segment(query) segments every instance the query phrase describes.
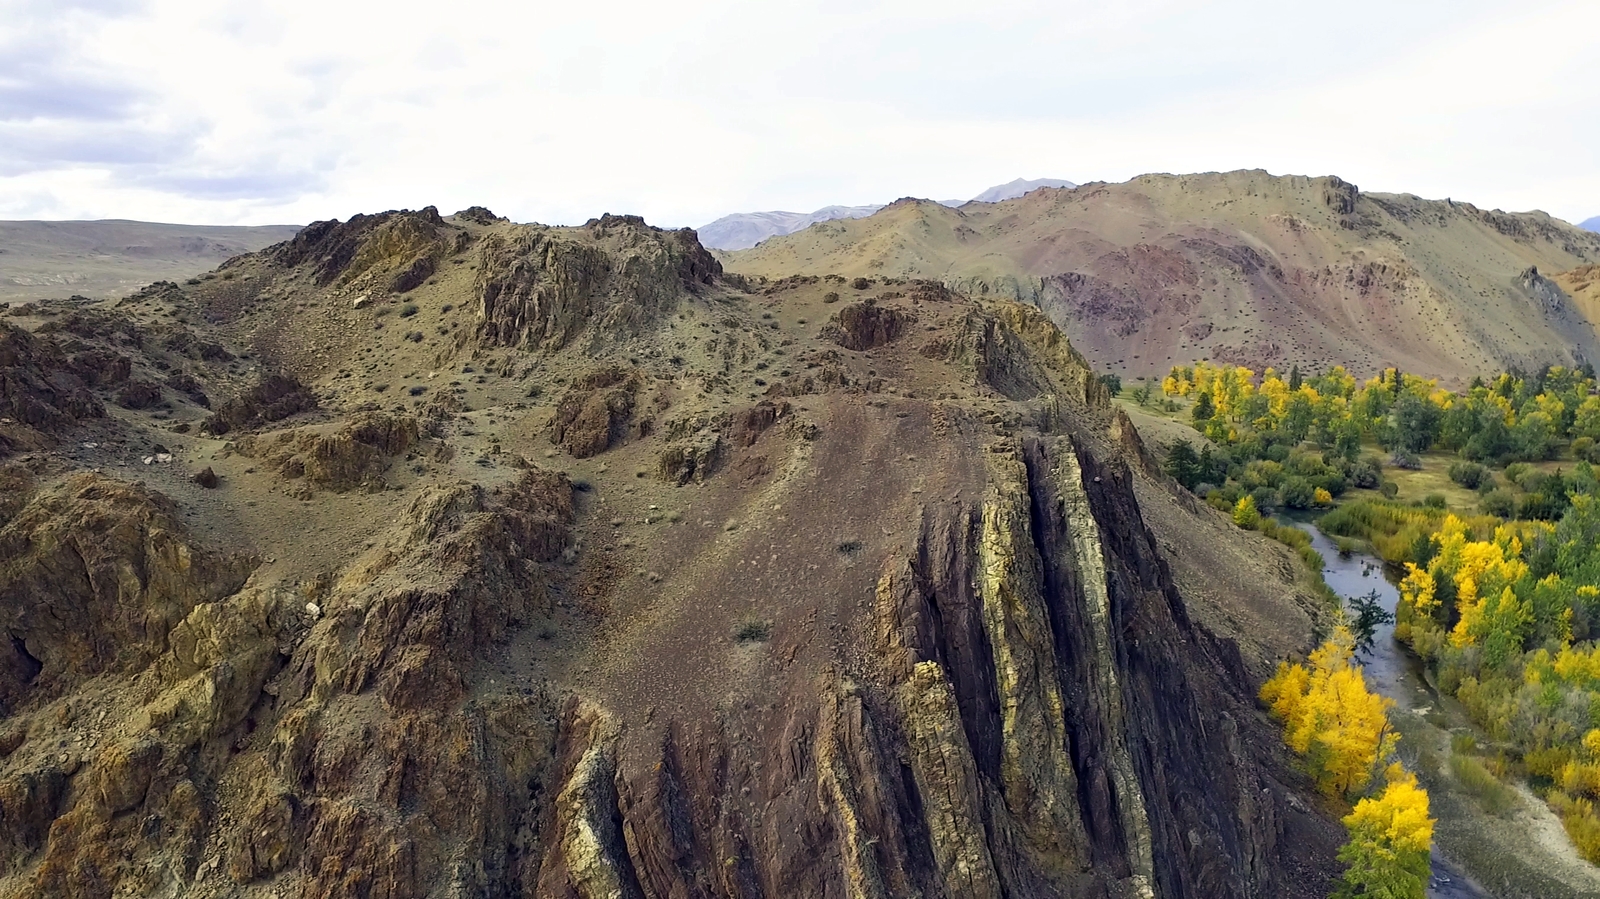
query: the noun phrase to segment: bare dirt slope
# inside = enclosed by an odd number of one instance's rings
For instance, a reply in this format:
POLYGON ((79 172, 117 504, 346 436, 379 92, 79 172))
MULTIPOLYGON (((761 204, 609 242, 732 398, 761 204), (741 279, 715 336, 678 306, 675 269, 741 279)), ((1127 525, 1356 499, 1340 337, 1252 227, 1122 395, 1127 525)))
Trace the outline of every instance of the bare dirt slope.
POLYGON ((933 284, 795 279, 753 290, 725 274, 689 231, 666 232, 614 215, 575 229, 514 225, 476 208, 445 219, 431 209, 313 224, 290 241, 233 261, 196 285, 159 283, 120 301, 15 306, 0 322, 0 617, 0 896, 607 897, 1323 897, 1342 830, 1291 762, 1253 696, 1275 660, 1306 650, 1326 609, 1296 583, 1286 549, 1236 529, 1165 482, 1086 364, 1039 311, 1007 300, 976 301, 933 284))
POLYGON ((94 298, 121 297, 157 280, 180 281, 206 272, 232 256, 254 251, 292 237, 299 226, 232 227, 167 224, 117 220, 94 221, 0 221, 0 300, 26 300, 80 295, 94 298))
POLYGON ((1540 213, 1508 214, 1462 203, 1365 192, 1336 178, 1275 177, 1259 170, 1186 176, 1146 175, 1121 184, 1090 183, 1071 190, 1039 190, 1017 200, 952 208, 905 199, 866 219, 830 222, 723 257, 730 271, 772 279, 796 273, 933 278, 970 292, 1019 298, 1044 308, 1096 366, 1134 375, 1162 374, 1169 366, 1204 358, 1253 365, 1319 367, 1338 363, 1365 374, 1388 364, 1455 382, 1509 365, 1600 360, 1594 320, 1547 276, 1600 261, 1600 237, 1540 213))

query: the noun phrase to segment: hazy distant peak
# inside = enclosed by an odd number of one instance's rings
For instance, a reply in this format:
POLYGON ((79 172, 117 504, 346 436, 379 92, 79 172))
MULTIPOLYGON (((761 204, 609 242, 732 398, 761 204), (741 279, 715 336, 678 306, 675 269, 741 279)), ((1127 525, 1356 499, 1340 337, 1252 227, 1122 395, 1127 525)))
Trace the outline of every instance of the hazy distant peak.
POLYGON ((998 202, 1023 196, 1032 191, 1041 188, 1065 188, 1069 189, 1077 187, 1075 183, 1060 179, 1045 178, 1030 180, 1019 178, 1007 183, 991 187, 973 198, 970 202, 982 202, 987 203, 998 202))
POLYGON ((1594 232, 1600 232, 1600 216, 1595 216, 1580 223, 1579 227, 1594 232))
POLYGON ((846 218, 858 218, 868 216, 881 209, 881 205, 852 206, 830 205, 809 213, 774 211, 729 214, 697 229, 701 241, 704 246, 726 250, 747 249, 770 237, 797 232, 820 222, 846 218))
MULTIPOLYGON (((826 221, 870 216, 885 206, 879 204, 859 206, 830 205, 809 213, 774 211, 729 214, 697 229, 702 245, 723 250, 748 249, 768 238, 797 232, 826 221)), ((970 202, 990 203, 1020 197, 1037 188, 1073 188, 1077 185, 1069 181, 1048 178, 1031 180, 1019 178, 1008 183, 991 187, 970 200, 942 200, 936 202, 948 207, 958 207, 970 202)))

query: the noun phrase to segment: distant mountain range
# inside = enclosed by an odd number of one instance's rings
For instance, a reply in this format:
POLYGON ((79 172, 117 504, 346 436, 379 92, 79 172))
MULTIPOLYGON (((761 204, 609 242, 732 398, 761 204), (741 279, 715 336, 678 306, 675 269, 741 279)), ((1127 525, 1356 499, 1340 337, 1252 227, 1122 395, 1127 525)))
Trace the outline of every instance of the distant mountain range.
POLYGON ((1580 227, 1588 231, 1600 232, 1600 216, 1595 216, 1581 223, 1580 227))
MULTIPOLYGON (((810 213, 775 211, 729 214, 697 229, 702 245, 723 250, 747 249, 771 237, 795 233, 825 221, 865 218, 885 207, 880 204, 859 206, 828 206, 810 213)), ((938 200, 943 206, 958 207, 970 202, 992 203, 1020 197, 1037 188, 1073 188, 1078 186, 1071 181, 1047 178, 1028 180, 1020 178, 1004 184, 990 187, 970 200, 938 200)))
POLYGON ((231 256, 254 251, 291 238, 300 230, 299 226, 230 227, 154 223, 120 220, 90 221, 0 221, 0 301, 64 297, 76 294, 99 298, 125 295, 156 280, 180 280, 206 273, 231 256))

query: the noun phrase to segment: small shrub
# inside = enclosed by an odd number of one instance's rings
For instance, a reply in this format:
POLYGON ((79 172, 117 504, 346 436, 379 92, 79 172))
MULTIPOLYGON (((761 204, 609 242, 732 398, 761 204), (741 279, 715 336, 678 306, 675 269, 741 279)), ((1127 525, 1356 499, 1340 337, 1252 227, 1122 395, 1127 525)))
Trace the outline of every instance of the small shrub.
POLYGON ((1508 518, 1512 516, 1516 507, 1515 499, 1511 493, 1502 489, 1498 489, 1483 495, 1479 502, 1479 508, 1484 514, 1491 515, 1501 518, 1508 518))
POLYGON ((1382 468, 1381 461, 1375 456, 1367 456, 1354 463, 1351 468, 1350 483, 1357 488, 1370 489, 1377 489, 1382 481, 1382 468))
POLYGON ((1422 466, 1420 458, 1416 453, 1403 449, 1395 449, 1389 461, 1391 466, 1407 470, 1420 470, 1422 466))
POLYGON ((770 639, 772 627, 771 622, 763 619, 753 618, 747 618, 739 623, 734 632, 734 640, 741 643, 764 642, 770 639))
POLYGON ((405 303, 400 309, 400 313, 401 317, 410 317, 416 315, 420 311, 418 305, 414 303, 405 303))
POLYGON ((1296 476, 1286 478, 1280 490, 1280 501, 1284 507, 1297 510, 1310 509, 1315 503, 1315 489, 1308 479, 1296 476))
POLYGON ((1448 504, 1445 496, 1437 493, 1432 493, 1425 496, 1423 500, 1423 505, 1429 508, 1441 510, 1446 509, 1448 504))
POLYGON ((1261 523, 1261 517, 1253 496, 1247 495, 1239 500, 1233 511, 1233 521, 1236 526, 1249 530, 1256 529, 1261 523))
POLYGON ((864 277, 856 277, 851 281, 850 286, 857 291, 866 290, 870 287, 872 282, 868 279, 864 277))
POLYGON ((1506 467, 1504 474, 1507 480, 1513 484, 1519 484, 1523 477, 1532 471, 1532 467, 1526 462, 1514 462, 1506 467))
POLYGON ((1478 463, 1463 461, 1458 461, 1451 464, 1448 471, 1449 478, 1454 482, 1469 490, 1477 490, 1488 472, 1485 467, 1478 463))
POLYGON ((1398 495, 1399 487, 1397 483, 1390 480, 1384 480, 1380 486, 1380 493, 1387 499, 1393 499, 1398 495))
POLYGON ((840 294, 836 292, 827 292, 823 298, 823 303, 828 304, 837 303, 840 299, 840 294))

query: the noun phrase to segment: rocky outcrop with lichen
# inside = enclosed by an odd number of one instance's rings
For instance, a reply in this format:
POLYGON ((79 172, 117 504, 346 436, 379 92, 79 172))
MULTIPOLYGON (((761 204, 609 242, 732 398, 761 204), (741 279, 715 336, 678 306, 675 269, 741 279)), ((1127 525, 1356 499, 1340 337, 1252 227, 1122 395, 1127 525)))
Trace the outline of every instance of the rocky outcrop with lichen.
POLYGON ((525 226, 485 238, 477 253, 478 331, 482 344, 557 351, 586 329, 603 338, 637 334, 686 294, 709 287, 721 273, 721 265, 703 248, 690 230, 664 231, 647 226, 635 216, 606 216, 588 223, 578 234, 539 226, 525 226))

